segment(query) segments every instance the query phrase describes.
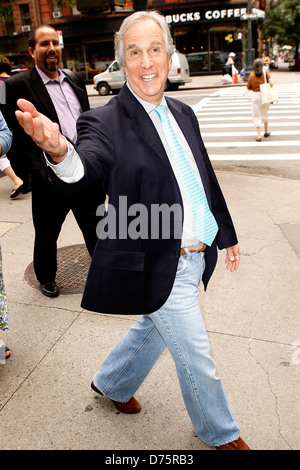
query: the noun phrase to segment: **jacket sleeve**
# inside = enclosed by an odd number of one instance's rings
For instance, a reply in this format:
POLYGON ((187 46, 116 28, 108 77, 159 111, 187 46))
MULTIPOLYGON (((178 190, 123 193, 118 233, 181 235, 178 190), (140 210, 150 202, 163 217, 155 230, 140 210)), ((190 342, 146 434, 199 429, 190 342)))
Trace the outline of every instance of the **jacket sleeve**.
POLYGON ((96 185, 100 185, 104 193, 107 192, 107 187, 110 171, 114 161, 114 151, 113 140, 110 136, 109 126, 104 118, 101 118, 97 109, 85 112, 78 118, 77 125, 78 136, 76 144, 74 144, 74 148, 80 159, 83 165, 84 172, 82 177, 77 181, 70 183, 64 181, 58 177, 55 171, 47 166, 44 158, 44 167, 49 174, 49 180, 55 185, 58 190, 67 195, 77 194, 81 191, 87 189, 96 185))
POLYGON ((0 138, 1 152, 1 156, 5 154, 9 151, 12 141, 12 133, 9 129, 3 116, 0 110, 0 138))
POLYGON ((33 141, 23 130, 16 118, 15 112, 18 108, 16 102, 20 97, 20 93, 14 83, 15 82, 9 79, 4 82, 6 91, 6 101, 3 108, 3 113, 8 126, 13 134, 13 139, 11 148, 8 154, 8 158, 10 159, 12 166, 17 174, 22 173, 25 167, 29 172, 30 170, 29 155, 33 162, 33 168, 39 168, 41 164, 41 160, 36 145, 33 141))

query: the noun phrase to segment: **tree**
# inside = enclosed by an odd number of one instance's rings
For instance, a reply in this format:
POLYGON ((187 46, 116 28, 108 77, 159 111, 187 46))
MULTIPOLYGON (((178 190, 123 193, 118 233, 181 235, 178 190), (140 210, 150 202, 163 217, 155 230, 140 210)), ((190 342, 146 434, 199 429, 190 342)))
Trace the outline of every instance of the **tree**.
MULTIPOLYGON (((5 22, 9 22, 13 21, 13 10, 11 4, 13 0, 0 0, 0 18, 3 18, 5 22)), ((57 7, 61 9, 67 7, 71 8, 73 6, 72 5, 76 4, 76 0, 57 0, 56 5, 57 3, 57 7)))
POLYGON ((299 58, 300 26, 300 0, 275 0, 273 6, 266 10, 266 17, 264 23, 260 26, 264 40, 270 37, 274 38, 279 45, 289 45, 295 47, 295 67, 300 67, 299 58))
POLYGON ((12 0, 0 0, 0 17, 4 19, 5 22, 9 22, 13 21, 13 13, 12 6, 8 3, 11 3, 12 0))
POLYGON ((72 5, 76 4, 76 0, 57 0, 56 3, 58 8, 64 8, 68 6, 70 9, 72 6, 72 5))

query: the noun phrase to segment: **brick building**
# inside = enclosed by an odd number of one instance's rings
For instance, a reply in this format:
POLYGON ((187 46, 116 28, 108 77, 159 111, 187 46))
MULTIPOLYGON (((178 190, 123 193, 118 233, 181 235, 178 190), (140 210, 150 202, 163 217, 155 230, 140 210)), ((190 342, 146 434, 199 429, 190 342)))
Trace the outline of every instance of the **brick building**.
MULTIPOLYGON (((12 6, 13 18, 11 22, 0 17, 0 54, 8 56, 14 64, 31 65, 31 59, 28 53, 28 34, 31 29, 40 24, 50 24, 60 31, 63 44, 63 54, 64 66, 77 69, 90 79, 98 70, 105 69, 113 58, 113 36, 123 20, 133 9, 133 1, 137 4, 144 0, 112 0, 78 0, 72 7, 58 8, 56 0, 14 0, 7 4, 12 6)), ((192 74, 216 73, 222 71, 222 65, 229 52, 235 52, 239 61, 242 63, 246 47, 248 22, 242 18, 247 11, 248 0, 220 0, 212 1, 202 0, 198 1, 188 0, 148 0, 148 8, 160 10, 166 17, 170 25, 177 49, 188 56, 192 74)), ((261 52, 258 27, 258 22, 263 20, 264 12, 268 0, 252 0, 252 7, 256 9, 257 20, 252 21, 252 44, 254 56, 261 52)))

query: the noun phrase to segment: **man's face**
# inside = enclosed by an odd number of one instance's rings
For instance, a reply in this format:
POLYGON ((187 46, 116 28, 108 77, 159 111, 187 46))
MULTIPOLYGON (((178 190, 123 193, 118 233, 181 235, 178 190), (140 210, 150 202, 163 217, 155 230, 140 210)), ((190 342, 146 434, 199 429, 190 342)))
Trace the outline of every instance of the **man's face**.
POLYGON ((129 27, 124 38, 124 44, 125 66, 126 78, 132 90, 141 98, 153 104, 159 105, 161 101, 170 67, 171 62, 168 57, 162 30, 152 19, 138 21, 129 27))
POLYGON ((43 27, 37 30, 35 40, 36 38, 36 43, 34 48, 29 48, 29 53, 33 58, 37 66, 47 75, 51 78, 55 78, 59 65, 61 61, 61 49, 57 33, 52 29, 47 27, 43 27))

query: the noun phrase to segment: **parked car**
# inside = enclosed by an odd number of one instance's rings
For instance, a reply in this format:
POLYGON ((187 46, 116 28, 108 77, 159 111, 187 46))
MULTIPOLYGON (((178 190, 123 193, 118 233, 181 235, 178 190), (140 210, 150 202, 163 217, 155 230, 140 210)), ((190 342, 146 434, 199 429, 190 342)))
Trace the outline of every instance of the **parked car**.
POLYGON ((75 71, 80 73, 83 77, 85 80, 87 72, 87 75, 88 79, 93 79, 94 76, 104 71, 106 68, 105 64, 100 62, 94 62, 94 63, 83 65, 85 64, 79 64, 75 66, 75 71))
POLYGON ((18 65, 13 65, 11 70, 10 75, 13 75, 17 73, 22 72, 29 70, 29 68, 22 64, 16 64, 18 65))
MULTIPOLYGON (((125 79, 122 70, 115 59, 105 72, 99 74, 94 76, 94 87, 98 92, 102 96, 108 95, 111 91, 115 93, 120 90, 125 82, 125 79)), ((183 85, 191 81, 189 71, 189 66, 187 61, 185 55, 178 52, 173 53, 171 68, 168 77, 165 90, 177 90, 180 85, 183 85)))

